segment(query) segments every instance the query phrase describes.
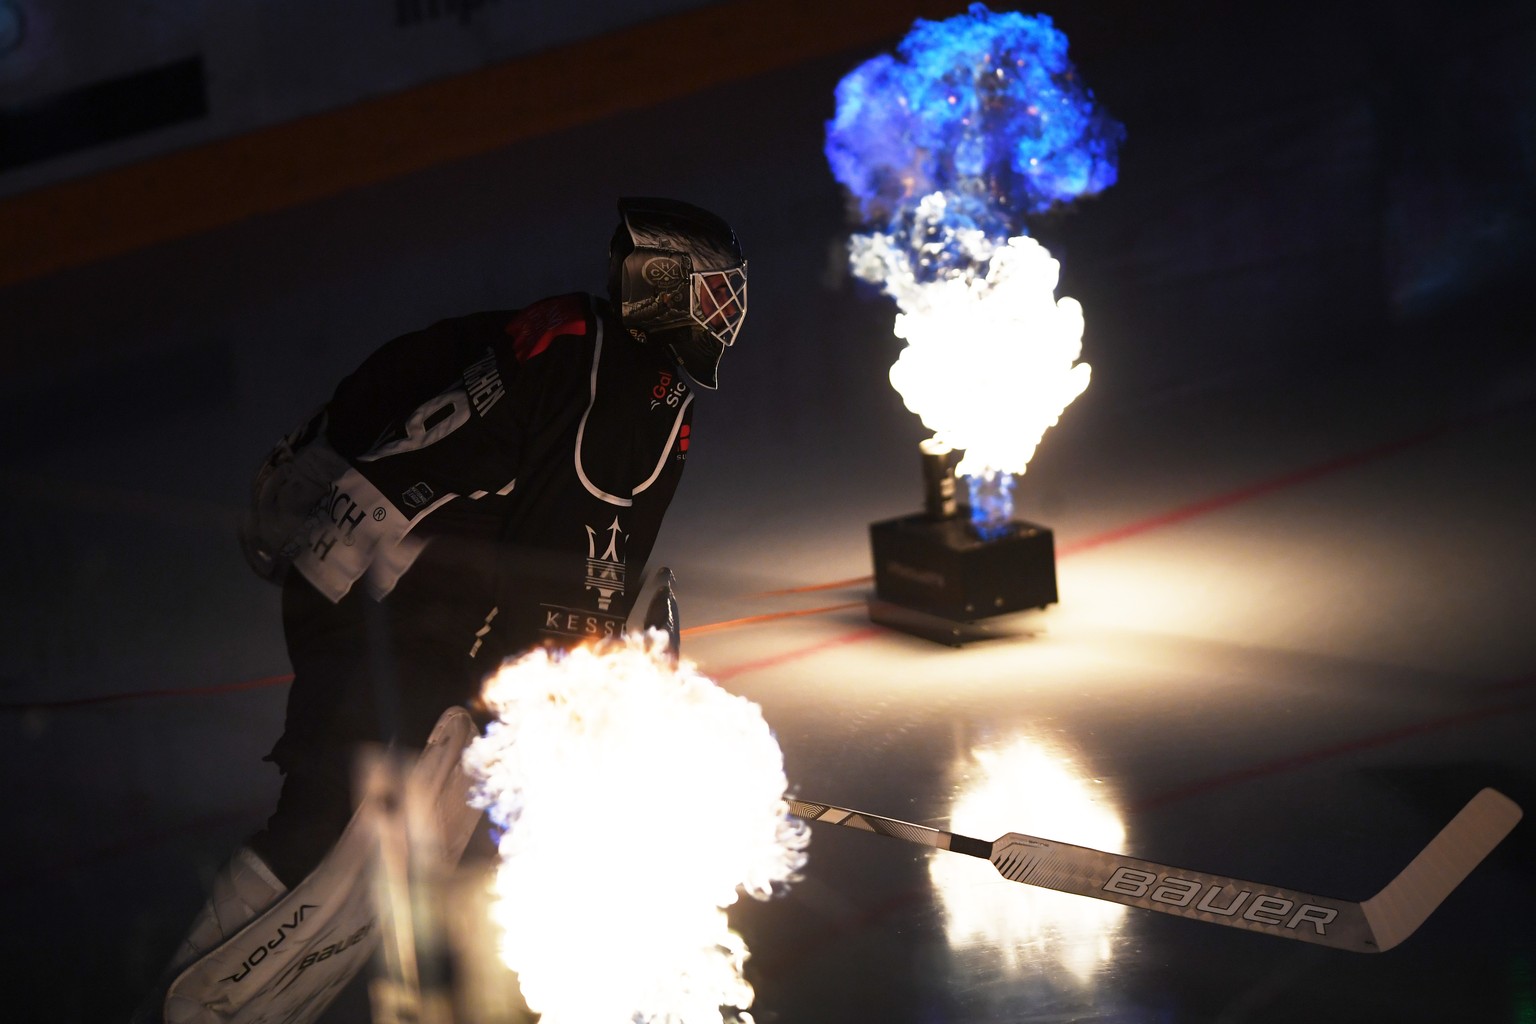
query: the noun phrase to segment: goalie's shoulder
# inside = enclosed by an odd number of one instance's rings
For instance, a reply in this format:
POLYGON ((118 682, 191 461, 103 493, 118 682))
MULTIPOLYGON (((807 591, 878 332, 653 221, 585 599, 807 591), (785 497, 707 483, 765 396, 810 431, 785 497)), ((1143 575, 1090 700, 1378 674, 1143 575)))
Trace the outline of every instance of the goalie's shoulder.
POLYGON ((596 314, 592 297, 584 293, 570 293, 541 300, 513 313, 503 326, 503 332, 509 340, 510 355, 519 363, 526 363, 552 351, 587 350, 596 332, 596 314))

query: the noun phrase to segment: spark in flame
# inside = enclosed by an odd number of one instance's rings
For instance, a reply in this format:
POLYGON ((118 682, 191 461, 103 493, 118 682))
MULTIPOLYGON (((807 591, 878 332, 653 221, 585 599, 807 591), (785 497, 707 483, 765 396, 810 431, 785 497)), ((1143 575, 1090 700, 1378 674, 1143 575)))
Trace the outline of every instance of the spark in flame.
MULTIPOLYGON (((1126 908, 1053 890, 1022 886, 1000 879, 991 865, 963 857, 937 857, 930 860, 930 875, 943 907, 946 934, 952 949, 994 959, 999 970, 1014 978, 1043 965, 1058 967, 1080 982, 1088 981, 1099 964, 1108 961, 1126 908)), ((1125 827, 1100 786, 1085 777, 1069 758, 1029 738, 1020 738, 1005 746, 976 749, 959 770, 963 777, 951 813, 951 829, 964 835, 992 838, 1014 830, 1107 851, 1124 847, 1125 827)))
POLYGON ((957 470, 973 487, 972 511, 984 536, 1005 526, 1012 513, 1011 493, 999 477, 1022 474, 1044 433, 1087 386, 1090 370, 1080 357, 1084 315, 1077 300, 1055 297, 1060 265, 1024 230, 1024 218, 1108 187, 1115 182, 1123 127, 1098 110, 1067 57, 1067 39, 1047 17, 993 12, 977 2, 965 14, 940 22, 919 20, 894 55, 879 55, 848 74, 837 86, 837 112, 827 126, 825 151, 834 174, 855 202, 860 224, 869 230, 850 239, 850 262, 856 276, 881 285, 900 307, 895 333, 909 343, 891 371, 892 384, 940 442, 966 452, 957 470))
POLYGON ((548 1024, 590 1024, 597 1021, 719 1022, 724 1007, 746 1011, 754 995, 742 972, 749 951, 725 917, 740 892, 764 900, 798 876, 810 834, 803 822, 789 817, 782 754, 757 705, 722 690, 685 660, 673 666, 661 631, 567 652, 535 651, 505 665, 485 686, 484 700, 497 716, 465 752, 465 769, 476 782, 474 799, 500 829, 492 911, 501 929, 501 959, 518 974, 525 1001, 548 1024))

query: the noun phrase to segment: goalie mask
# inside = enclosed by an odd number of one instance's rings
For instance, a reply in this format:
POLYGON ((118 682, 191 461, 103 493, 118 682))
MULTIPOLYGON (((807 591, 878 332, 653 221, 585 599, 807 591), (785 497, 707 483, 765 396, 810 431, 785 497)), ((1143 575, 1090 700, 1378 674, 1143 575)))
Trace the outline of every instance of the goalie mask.
POLYGON ((718 366, 725 348, 734 343, 747 309, 746 264, 734 232, 724 220, 696 206, 675 200, 654 198, 624 198, 619 201, 620 222, 611 246, 609 291, 624 326, 642 343, 662 346, 696 385, 710 390, 718 387, 718 366))

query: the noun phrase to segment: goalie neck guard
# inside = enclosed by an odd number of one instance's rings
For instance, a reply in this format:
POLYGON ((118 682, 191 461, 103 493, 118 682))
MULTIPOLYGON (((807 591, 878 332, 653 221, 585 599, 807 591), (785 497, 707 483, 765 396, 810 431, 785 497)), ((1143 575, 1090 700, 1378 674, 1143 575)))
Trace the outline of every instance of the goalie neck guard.
POLYGON ((734 344, 747 310, 746 263, 734 232, 723 219, 689 203, 663 198, 622 198, 618 205, 620 221, 611 245, 609 292, 626 329, 643 343, 663 347, 696 385, 708 389, 718 388, 718 367, 725 348, 734 344))

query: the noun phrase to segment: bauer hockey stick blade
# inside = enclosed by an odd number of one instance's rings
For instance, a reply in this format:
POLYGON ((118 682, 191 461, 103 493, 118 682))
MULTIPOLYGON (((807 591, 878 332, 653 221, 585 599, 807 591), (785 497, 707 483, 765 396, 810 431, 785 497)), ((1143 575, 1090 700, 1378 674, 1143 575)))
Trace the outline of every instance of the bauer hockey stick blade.
POLYGON ((803 819, 830 823, 989 860, 1005 879, 1196 920, 1358 952, 1380 952, 1394 947, 1408 937, 1512 829, 1523 813, 1515 803, 1493 789, 1482 789, 1405 869, 1376 895, 1362 902, 1323 897, 1277 886, 1185 869, 1016 833, 989 842, 841 807, 790 799, 790 813, 803 819))

